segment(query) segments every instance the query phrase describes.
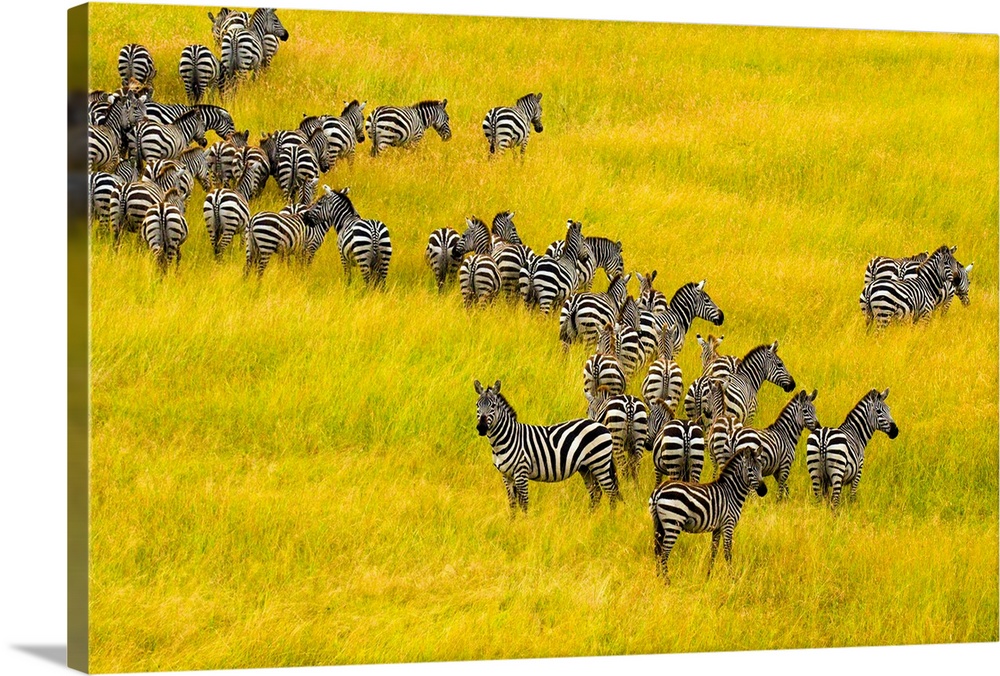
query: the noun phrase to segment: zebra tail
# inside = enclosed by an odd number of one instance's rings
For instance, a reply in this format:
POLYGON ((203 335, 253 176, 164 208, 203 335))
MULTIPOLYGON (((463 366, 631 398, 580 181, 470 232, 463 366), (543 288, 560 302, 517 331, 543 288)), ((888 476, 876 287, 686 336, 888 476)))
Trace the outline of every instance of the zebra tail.
POLYGON ((222 222, 221 215, 221 199, 217 199, 213 201, 212 209, 215 226, 212 236, 212 244, 214 256, 218 260, 220 256, 220 251, 219 249, 221 236, 222 234, 220 226, 222 222))
POLYGON ((569 303, 565 302, 562 308, 560 320, 559 338, 567 349, 579 333, 575 320, 575 314, 569 308, 569 303))
POLYGON ((246 264, 244 272, 244 277, 248 276, 253 266, 258 263, 260 256, 259 246, 256 240, 254 232, 248 223, 246 234, 246 264))
POLYGON ((378 239, 373 235, 373 264, 370 273, 374 285, 379 285, 381 281, 380 273, 383 260, 382 250, 378 239))
POLYGON ((157 257, 161 274, 166 274, 168 270, 169 258, 168 219, 164 216, 159 219, 160 240, 161 246, 157 257))

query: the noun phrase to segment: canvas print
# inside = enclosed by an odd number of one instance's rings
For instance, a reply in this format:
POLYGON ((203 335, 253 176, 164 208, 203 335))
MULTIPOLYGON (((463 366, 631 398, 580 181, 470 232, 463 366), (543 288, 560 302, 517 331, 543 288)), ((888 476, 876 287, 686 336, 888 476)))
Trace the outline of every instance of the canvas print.
POLYGON ((80 396, 70 401, 87 443, 71 447, 71 665, 94 672, 123 672, 998 641, 998 36, 90 3, 71 12, 71 48, 86 55, 76 64, 78 192, 88 217, 70 243, 83 283, 70 299, 85 334, 70 345, 80 396))

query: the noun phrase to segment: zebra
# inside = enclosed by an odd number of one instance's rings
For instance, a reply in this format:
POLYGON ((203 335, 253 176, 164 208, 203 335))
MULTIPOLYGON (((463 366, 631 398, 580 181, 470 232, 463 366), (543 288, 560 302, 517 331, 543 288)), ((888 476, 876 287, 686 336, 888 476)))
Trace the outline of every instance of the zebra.
POLYGON ((973 267, 973 262, 963 268, 959 262, 959 270, 958 277, 953 280, 949 293, 942 305, 942 313, 946 312, 950 306, 953 295, 957 294, 963 306, 967 306, 970 304, 969 289, 969 274, 973 267))
POLYGON ((466 219, 466 229, 461 236, 459 252, 462 254, 476 253, 486 255, 490 255, 492 251, 493 247, 490 230, 486 224, 475 216, 466 219))
POLYGON ((523 155, 526 149, 531 126, 537 134, 543 131, 541 116, 542 112, 540 102, 542 94, 530 93, 518 99, 514 107, 496 107, 487 112, 482 124, 483 130, 489 145, 490 154, 518 145, 523 155))
POLYGON ((354 100, 345 103, 345 107, 339 117, 325 116, 304 119, 300 124, 299 129, 304 132, 311 133, 310 126, 318 124, 323 130, 328 138, 328 148, 331 164, 342 158, 353 160, 357 144, 365 142, 365 129, 363 111, 367 103, 354 100))
POLYGON ((118 63, 118 70, 123 87, 128 87, 133 80, 152 89, 152 82, 157 72, 152 58, 147 48, 139 44, 131 43, 123 46, 119 52, 118 63))
POLYGON ((97 221, 99 225, 107 226, 112 233, 119 229, 119 220, 122 216, 121 212, 122 198, 122 189, 127 181, 114 173, 102 172, 92 172, 89 176, 90 218, 97 221))
MULTIPOLYGON (((596 262, 585 237, 580 243, 580 250, 575 264, 576 282, 572 292, 586 292, 590 290, 596 270, 596 262)), ((559 240, 550 244, 546 250, 545 255, 557 260, 562 257, 565 244, 565 240, 559 240)))
POLYGON ((740 364, 740 358, 730 355, 723 355, 718 353, 718 348, 725 336, 716 337, 710 334, 705 340, 700 334, 696 334, 696 338, 702 349, 702 375, 691 382, 686 394, 684 402, 687 418, 693 420, 704 419, 708 412, 702 403, 708 401, 708 383, 714 379, 728 379, 740 364))
POLYGON ((643 449, 646 445, 648 422, 648 411, 643 401, 635 396, 622 394, 611 396, 603 386, 598 392, 598 396, 590 402, 588 409, 588 417, 604 425, 612 435, 612 455, 615 466, 622 468, 622 473, 636 482, 643 449))
POLYGON ((238 137, 243 143, 226 140, 217 141, 209 146, 204 152, 207 170, 211 185, 218 187, 234 188, 242 171, 240 164, 242 157, 242 149, 245 145, 245 139, 241 133, 238 137))
POLYGON ((892 440, 898 436, 899 430, 885 402, 889 392, 888 388, 882 392, 874 389, 867 393, 848 414, 844 422, 837 428, 821 427, 811 432, 807 439, 806 465, 810 475, 813 492, 817 499, 824 499, 829 495, 832 510, 837 510, 843 486, 849 484, 852 500, 855 496, 862 474, 865 447, 875 431, 882 431, 892 440))
POLYGON ((231 115, 226 108, 220 106, 208 104, 198 104, 190 106, 183 104, 168 104, 156 102, 146 102, 145 107, 145 115, 151 120, 166 125, 175 123, 179 119, 193 110, 198 111, 205 125, 205 131, 215 131, 219 137, 235 143, 241 147, 246 144, 246 136, 242 135, 238 138, 233 136, 236 132, 234 122, 231 115))
POLYGON ((219 260, 237 233, 243 236, 249 224, 250 218, 249 206, 244 196, 236 191, 224 188, 219 188, 207 193, 203 205, 203 215, 215 258, 219 260))
POLYGON ((603 493, 607 493, 612 507, 620 500, 617 475, 612 455, 613 440, 608 429, 598 422, 586 419, 578 419, 547 426, 528 425, 518 421, 516 412, 501 392, 501 383, 498 379, 493 386, 484 388, 477 379, 474 384, 476 393, 477 433, 489 439, 492 449, 493 463, 503 477, 512 519, 518 506, 526 515, 528 506, 528 480, 548 482, 562 481, 579 472, 588 490, 592 511, 599 503, 603 493))
POLYGON ((723 543, 725 559, 731 565, 733 532, 739 520, 746 497, 752 489, 763 498, 767 492, 766 484, 761 481, 759 451, 748 448, 736 454, 723 466, 716 480, 705 484, 698 484, 679 481, 668 481, 656 486, 649 500, 649 508, 654 528, 654 553, 658 561, 658 571, 669 585, 668 557, 681 531, 692 533, 712 532, 712 544, 708 575, 710 577, 720 539, 723 543))
POLYGON ((221 60, 223 68, 223 79, 228 87, 228 81, 235 79, 239 73, 247 71, 257 71, 268 67, 278 44, 275 40, 287 41, 289 34, 282 24, 273 8, 258 8, 250 16, 245 25, 240 26, 231 21, 221 38, 221 60))
POLYGON ((325 194, 320 201, 324 203, 325 212, 337 235, 337 243, 348 284, 350 282, 354 265, 359 267, 364 281, 369 286, 381 286, 385 283, 392 254, 392 249, 389 232, 385 224, 378 220, 361 218, 348 196, 349 187, 336 191, 324 185, 325 194))
POLYGON ((114 170, 127 147, 125 140, 127 135, 142 118, 146 104, 145 96, 137 97, 127 95, 110 95, 103 124, 88 126, 88 168, 91 172, 103 169, 114 170))
POLYGON ((624 393, 626 386, 626 378, 625 373, 616 355, 615 333, 613 325, 609 323, 602 330, 598 337, 597 351, 586 360, 583 371, 584 383, 584 395, 588 402, 592 401, 598 396, 598 392, 603 388, 609 396, 613 396, 624 393))
POLYGON ((209 91, 219 88, 221 73, 221 63, 208 47, 198 44, 186 46, 182 49, 178 69, 188 100, 192 104, 198 104, 209 91))
POLYGON ((736 435, 743 427, 742 422, 726 410, 726 382, 721 380, 710 380, 708 388, 708 422, 705 427, 708 436, 707 443, 709 451, 713 461, 713 475, 717 475, 718 471, 725 461, 733 455, 733 447, 732 442, 736 435))
POLYGON ((144 239, 156 258, 162 274, 166 273, 171 260, 175 260, 178 268, 181 260, 181 245, 186 241, 188 233, 188 227, 181 210, 170 201, 161 201, 149 208, 144 216, 142 223, 142 234, 144 239))
POLYGON ((213 15, 212 12, 208 12, 208 18, 213 22, 212 31, 216 47, 221 47, 223 37, 226 33, 240 29, 244 29, 249 22, 250 16, 247 12, 231 10, 223 7, 217 15, 213 15))
POLYGON ((894 258, 882 256, 877 256, 871 259, 866 267, 864 275, 864 286, 868 286, 877 279, 891 279, 899 281, 916 277, 917 268, 929 257, 930 252, 925 251, 914 255, 901 258, 894 258))
MULTIPOLYGON (((778 487, 778 501, 787 498, 789 491, 787 482, 795 456, 796 445, 804 429, 815 430, 819 427, 814 403, 817 393, 816 389, 810 394, 801 389, 779 413, 774 423, 762 430, 757 430, 761 452, 761 477, 774 476, 778 487)), ((740 434, 750 428, 744 428, 732 442, 737 450, 741 446, 740 434)))
POLYGON ((573 293, 563 304, 560 313, 559 337, 565 350, 578 339, 588 342, 595 342, 602 327, 618 320, 627 295, 627 287, 632 275, 623 276, 617 275, 610 279, 608 289, 603 293, 587 292, 573 293))
POLYGON ((954 257, 954 250, 945 245, 932 253, 918 269, 916 278, 904 279, 900 281, 885 279, 877 280, 872 283, 867 299, 866 318, 870 315, 869 326, 873 320, 879 328, 883 328, 893 319, 905 319, 911 316, 913 323, 926 322, 935 308, 947 300, 961 269, 954 257))
POLYGON ((236 191, 243 195, 248 202, 257 198, 262 192, 271 173, 270 161, 265 151, 258 147, 249 146, 241 148, 235 161, 237 174, 236 179, 236 191))
POLYGON ((726 383, 725 394, 725 404, 727 412, 742 423, 748 423, 753 420, 757 409, 757 393, 765 380, 776 384, 786 392, 791 392, 795 387, 795 380, 788 372, 786 366, 777 354, 778 340, 769 345, 760 345, 750 350, 742 359, 736 370, 726 383))
MULTIPOLYGON (((307 205, 312 202, 313 195, 309 194, 308 186, 312 180, 320 175, 320 164, 311 148, 306 145, 295 145, 289 144, 281 147, 278 152, 276 178, 279 186, 287 202, 307 205)), ((321 130, 317 134, 325 140, 325 136, 321 130)))
POLYGON ((647 404, 658 398, 663 400, 672 410, 676 410, 683 391, 683 376, 681 368, 674 359, 673 348, 673 342, 668 339, 669 334, 664 331, 659 344, 659 353, 657 358, 651 365, 641 387, 642 394, 647 404))
POLYGON ((460 235, 454 229, 445 227, 437 229, 431 232, 425 252, 425 259, 434 273, 438 291, 440 294, 446 282, 455 278, 462 263, 460 252, 460 235))
POLYGON ((155 183, 164 191, 175 188, 179 191, 181 197, 185 203, 189 199, 192 189, 193 178, 181 162, 173 160, 151 160, 144 168, 143 177, 155 183))
POLYGON ((638 331, 627 323, 619 322, 614 325, 616 349, 616 356, 625 374, 627 379, 631 379, 643 362, 644 355, 638 331))
POLYGON ((657 338, 664 327, 669 326, 673 329, 674 355, 680 354, 684 343, 685 336, 694 318, 697 317, 711 322, 717 326, 722 325, 724 321, 724 313, 712 300, 704 290, 705 280, 696 283, 689 283, 679 288, 670 301, 665 311, 661 313, 652 311, 653 325, 657 338))
POLYGON ((500 290, 500 277, 499 270, 495 262, 489 254, 472 253, 467 255, 462 262, 459 271, 460 285, 464 302, 467 308, 474 303, 482 305, 492 301, 498 294, 500 290))
MULTIPOLYGON (((655 484, 660 485, 664 479, 696 483, 700 480, 705 461, 705 444, 704 431, 700 425, 689 420, 672 419, 664 422, 654 440, 650 443, 655 473, 655 484)), ((661 399, 656 399, 657 405, 668 411, 673 410, 661 399)))
POLYGON ((447 99, 439 100, 426 100, 409 107, 380 106, 374 109, 367 118, 365 128, 372 141, 371 156, 375 157, 389 146, 408 146, 418 143, 423 137, 426 129, 433 128, 446 143, 450 139, 452 134, 449 123, 449 118, 446 111, 447 99))
POLYGON ((637 303, 639 308, 655 314, 663 314, 667 312, 669 304, 664 294, 654 289, 653 284, 658 272, 655 270, 648 275, 636 274, 640 284, 640 295, 637 303))
POLYGON ((523 244, 515 226, 513 219, 515 212, 511 211, 501 211, 496 214, 492 222, 491 231, 491 235, 494 247, 495 249, 500 243, 513 244, 523 244))
POLYGON ((127 183, 121 190, 121 215, 118 221, 118 228, 114 233, 114 239, 115 249, 119 246, 122 231, 141 232, 146 213, 151 208, 162 202, 169 201, 183 212, 184 207, 183 196, 180 191, 175 188, 167 192, 153 181, 141 179, 127 183))
POLYGON ((559 307, 576 286, 577 272, 576 263, 578 259, 590 255, 581 249, 583 242, 580 222, 569 220, 567 224, 567 232, 562 254, 558 259, 547 255, 541 256, 534 260, 530 267, 521 269, 519 280, 521 295, 529 306, 538 304, 543 313, 548 314, 553 307, 559 307))
POLYGON ((172 124, 162 124, 148 119, 136 124, 136 167, 140 171, 147 160, 156 159, 170 159, 178 157, 194 141, 203 147, 208 144, 205 138, 205 123, 199 111, 192 110, 180 117, 172 124))
POLYGON ((615 276, 624 274, 624 263, 622 253, 622 241, 611 241, 609 238, 591 236, 583 238, 594 260, 595 269, 602 268, 609 279, 615 276))

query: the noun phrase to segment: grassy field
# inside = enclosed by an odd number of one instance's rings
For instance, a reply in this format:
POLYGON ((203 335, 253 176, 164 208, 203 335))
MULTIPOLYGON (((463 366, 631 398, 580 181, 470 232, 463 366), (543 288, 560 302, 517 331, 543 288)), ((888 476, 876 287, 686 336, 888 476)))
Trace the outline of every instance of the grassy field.
MULTIPOLYGON (((415 151, 390 150, 374 161, 363 144, 354 164, 338 164, 323 182, 349 187, 359 212, 387 223, 395 249, 385 292, 345 284, 332 238, 307 270, 275 261, 260 282, 243 280, 241 251, 213 263, 197 188, 187 211, 191 230, 180 269, 161 280, 143 245, 131 240, 115 255, 106 235, 92 242, 91 668, 98 672, 980 641, 998 640, 998 350, 997 37, 278 11, 290 35, 267 75, 246 84, 227 105, 239 126, 253 133, 296 127, 303 113, 339 113, 346 98, 380 105, 447 97, 454 138, 445 144, 432 132, 415 151), (622 240, 628 271, 659 270, 658 286, 667 293, 699 279, 726 315, 724 352, 738 354, 772 339, 800 386, 817 390, 820 423, 836 426, 869 388, 887 388, 899 438, 877 435, 869 445, 859 496, 835 518, 811 497, 801 441, 787 502, 751 497, 736 533, 731 575, 722 560, 706 583, 710 537, 683 534, 671 558, 672 587, 656 578, 647 501, 654 478, 646 456, 639 486, 625 485, 623 506, 589 513, 582 481, 530 486, 530 515, 510 522, 502 482, 476 429, 474 379, 498 380, 524 422, 550 423, 584 415, 582 345, 562 353, 556 320, 506 303, 468 313, 455 287, 439 296, 422 256, 429 231, 512 208, 524 240, 538 250, 563 235, 567 217, 583 221, 584 232, 622 240), (899 326, 868 334, 856 302, 869 257, 913 253, 955 243, 962 263, 974 262, 971 301, 923 327, 899 326), (541 90, 545 132, 532 136, 526 156, 489 159, 480 124, 487 109, 541 90)), ((91 88, 115 88, 117 49, 132 40, 147 45, 158 63, 157 99, 182 100, 176 62, 184 44, 212 42, 205 8, 91 5, 91 88)), ((699 373, 695 332, 720 331, 698 319, 679 358, 687 383, 699 373)), ((789 396, 765 384, 758 421, 772 421, 789 396)), ((281 205, 273 182, 255 209, 281 205)))

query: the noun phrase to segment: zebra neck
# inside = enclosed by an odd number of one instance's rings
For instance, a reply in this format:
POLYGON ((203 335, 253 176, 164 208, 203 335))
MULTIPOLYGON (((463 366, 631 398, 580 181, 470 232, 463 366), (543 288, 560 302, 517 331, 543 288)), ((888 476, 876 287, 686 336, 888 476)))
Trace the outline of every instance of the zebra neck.
POLYGON ((781 412, 775 422, 767 428, 767 431, 777 434, 779 438, 796 443, 805 426, 804 422, 800 423, 796 415, 797 407, 794 401, 787 405, 781 412))
POLYGON ((733 459, 722 469, 724 470, 716 481, 720 486, 726 488, 736 500, 737 505, 742 505, 746 498, 750 490, 748 484, 745 483, 742 477, 743 463, 746 461, 742 459, 733 459))
MULTIPOLYGON (((674 315, 681 336, 685 336, 693 321, 694 315, 694 309, 683 297, 675 296, 671 301, 668 306, 669 311, 674 315)), ((650 302, 656 297, 651 295, 650 302)))
POLYGON ((845 421, 839 428, 844 434, 848 436, 859 445, 858 448, 864 448, 870 440, 874 433, 874 424, 870 419, 870 415, 864 401, 849 413, 845 421))
POLYGON ((739 376, 756 392, 759 390, 765 378, 765 370, 759 355, 755 355, 756 358, 742 361, 735 371, 734 376, 739 376))
POLYGON ((520 425, 514 418, 508 415, 504 415, 499 417, 494 425, 486 433, 495 454, 504 454, 513 449, 516 436, 515 432, 520 425))

